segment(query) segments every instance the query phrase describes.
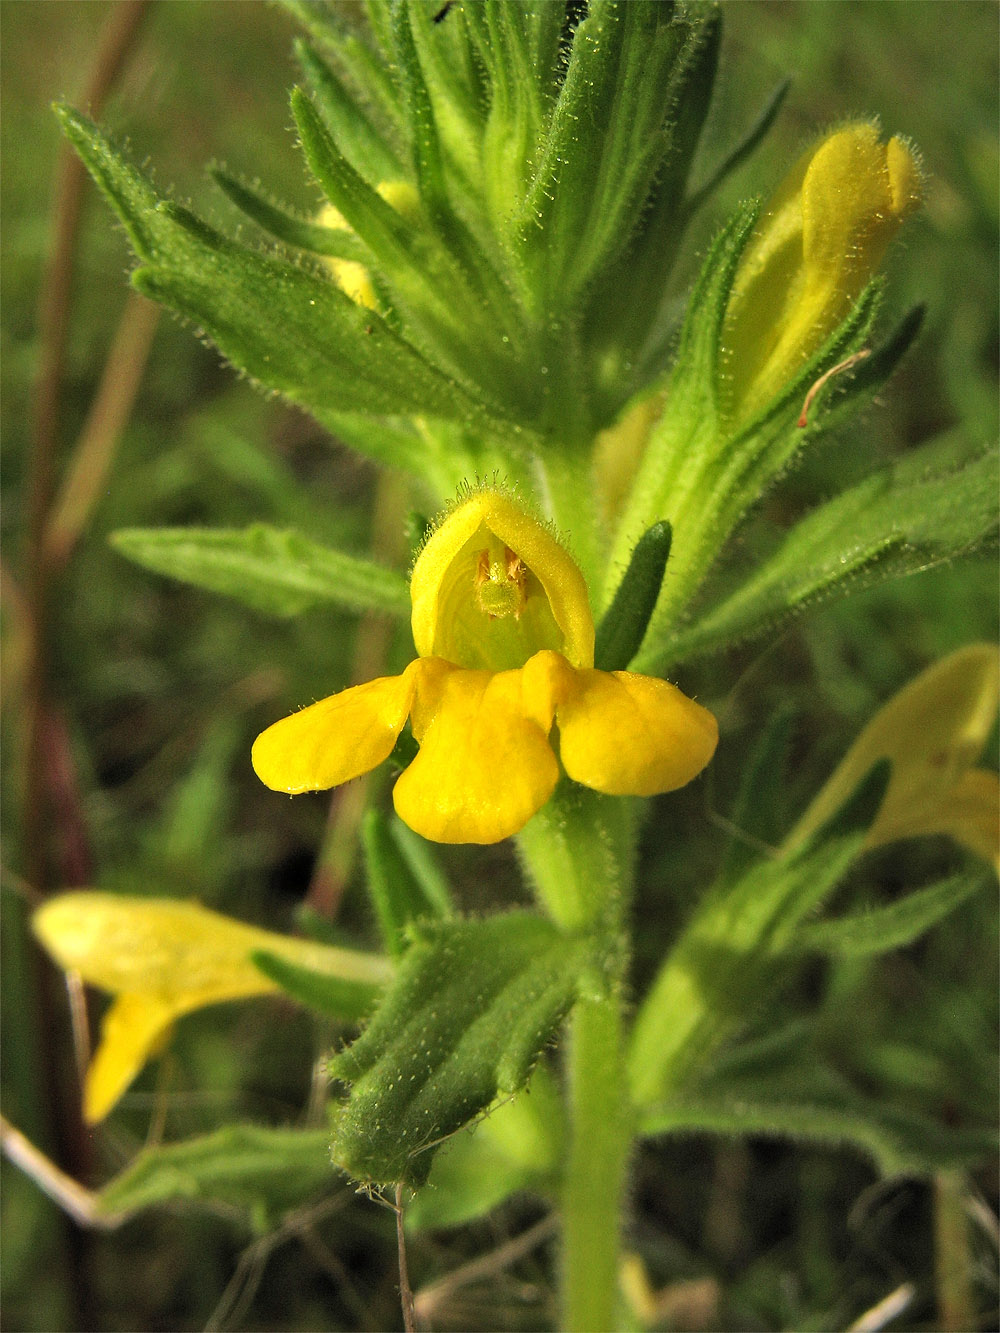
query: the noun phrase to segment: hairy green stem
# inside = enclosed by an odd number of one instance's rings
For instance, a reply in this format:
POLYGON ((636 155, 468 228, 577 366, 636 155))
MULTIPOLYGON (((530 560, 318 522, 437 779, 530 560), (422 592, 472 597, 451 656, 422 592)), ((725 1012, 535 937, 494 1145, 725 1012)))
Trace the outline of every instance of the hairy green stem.
POLYGON ((622 1005, 623 982, 628 959, 622 924, 632 878, 636 802, 603 796, 567 782, 519 836, 519 848, 541 904, 563 929, 591 934, 594 944, 592 968, 580 980, 580 996, 568 1022, 567 1085, 568 1144, 561 1199, 563 1232, 561 1329, 567 1330, 611 1330, 617 1323, 619 1249, 627 1163, 633 1135, 633 1120, 626 1076, 622 1005))
POLYGON ((619 1250, 627 1164, 633 1132, 631 1110, 624 1073, 621 1000, 617 986, 601 996, 587 997, 578 1002, 569 1022, 568 1079, 568 1105, 571 1133, 562 1192, 563 1244, 561 1282, 561 1328, 571 1333, 586 1333, 617 1328, 619 1250))

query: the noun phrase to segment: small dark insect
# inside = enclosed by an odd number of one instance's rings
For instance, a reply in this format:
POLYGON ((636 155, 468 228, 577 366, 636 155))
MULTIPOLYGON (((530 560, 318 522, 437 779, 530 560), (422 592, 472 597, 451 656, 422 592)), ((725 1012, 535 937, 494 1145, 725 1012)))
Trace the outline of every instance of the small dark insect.
POLYGON ((435 24, 442 22, 447 15, 449 11, 453 6, 454 0, 446 0, 439 11, 433 15, 432 22, 435 24))

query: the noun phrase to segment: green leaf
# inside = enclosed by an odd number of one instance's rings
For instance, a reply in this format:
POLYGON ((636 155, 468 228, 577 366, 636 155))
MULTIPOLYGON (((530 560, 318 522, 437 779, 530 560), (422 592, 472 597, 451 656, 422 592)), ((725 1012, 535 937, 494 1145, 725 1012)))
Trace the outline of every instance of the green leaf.
POLYGON ((118 530, 110 539, 117 550, 147 569, 241 601, 256 610, 270 615, 293 616, 318 604, 331 603, 357 611, 374 610, 401 617, 409 614, 409 594, 403 575, 372 562, 319 545, 293 531, 281 531, 260 523, 241 529, 164 528, 118 530))
POLYGON ((786 78, 776 87, 756 120, 743 138, 734 147, 710 176, 685 202, 685 211, 689 214, 694 212, 719 186, 729 175, 751 156, 768 132, 775 120, 791 85, 791 78, 786 78))
POLYGON ((787 761, 796 714, 786 706, 773 715, 752 747, 747 747, 747 758, 743 766, 739 790, 727 822, 732 834, 718 876, 720 882, 736 882, 763 853, 767 854, 779 845, 788 826, 787 795, 787 761))
POLYGON ((159 198, 147 179, 120 156, 93 123, 65 106, 56 113, 91 174, 123 222, 139 257, 147 263, 133 274, 133 283, 141 292, 169 306, 205 330, 225 357, 263 384, 314 411, 335 410, 470 417, 478 416, 477 404, 419 354, 375 312, 355 304, 326 275, 247 248, 225 238, 179 205, 159 198))
POLYGON ((799 611, 829 598, 848 595, 883 580, 926 569, 976 547, 996 532, 997 453, 994 449, 963 459, 961 442, 953 435, 923 446, 902 460, 870 476, 812 512, 789 532, 776 552, 742 585, 718 605, 701 613, 694 624, 670 637, 664 661, 674 661, 695 653, 709 651, 768 630, 799 611))
POLYGON ((541 145, 534 178, 518 209, 526 246, 545 258, 547 301, 553 308, 570 305, 604 265, 626 248, 641 204, 670 145, 671 86, 689 26, 675 18, 674 5, 657 0, 592 0, 585 18, 576 26, 565 77, 541 145))
POLYGON ((494 1105, 482 1119, 456 1133, 437 1151, 426 1185, 418 1191, 406 1208, 406 1227, 415 1231, 460 1226, 484 1216, 515 1193, 525 1191, 551 1196, 557 1189, 564 1134, 562 1102, 555 1081, 543 1064, 538 1066, 525 1090, 494 1105))
POLYGON ((142 1150, 130 1166, 99 1191, 97 1198, 100 1213, 129 1213, 178 1200, 214 1207, 224 1204, 249 1213, 254 1221, 299 1205, 307 1198, 330 1187, 329 1133, 327 1129, 301 1130, 237 1124, 191 1140, 142 1150))
POLYGON ((865 1098, 846 1089, 820 1100, 811 1100, 808 1091, 798 1098, 791 1089, 785 1098, 776 1095, 775 1086, 762 1083, 744 1086, 737 1082, 727 1088, 655 1108, 640 1118, 639 1131, 644 1135, 691 1133, 716 1133, 737 1139, 757 1134, 833 1146, 851 1145, 871 1157, 884 1175, 928 1173, 936 1169, 973 1164, 993 1154, 996 1135, 987 1129, 958 1129, 945 1126, 915 1112, 904 1111, 884 1099, 865 1098))
POLYGON ((353 167, 373 185, 386 181, 403 180, 406 175, 400 158, 394 148, 380 134, 341 81, 309 43, 300 39, 295 42, 295 53, 309 82, 328 128, 340 150, 353 167))
POLYGON ((916 940, 973 894, 983 888, 985 881, 977 876, 960 875, 911 893, 894 903, 834 919, 803 924, 798 935, 798 943, 803 949, 818 951, 846 958, 867 957, 905 946, 916 940))
POLYGON ((447 885, 428 854, 415 861, 412 856, 416 848, 398 837, 397 828, 406 828, 397 818, 390 822, 377 808, 366 811, 362 827, 362 837, 366 866, 366 883, 376 911, 385 945, 391 957, 400 957, 409 945, 408 930, 410 924, 428 916, 451 916, 453 912, 447 885), (420 867, 421 875, 415 874, 415 864, 420 867), (403 847, 412 855, 407 857, 403 847))
POLYGON ((669 522, 663 521, 652 526, 639 540, 610 606, 603 616, 597 631, 594 655, 596 668, 605 671, 625 670, 639 650, 661 589, 671 546, 672 530, 669 522))
POLYGON ((402 859, 418 886, 422 896, 434 915, 445 918, 456 915, 456 910, 448 881, 441 868, 434 850, 434 845, 413 831, 397 817, 393 816, 388 820, 388 832, 396 846, 402 859))
POLYGON ((403 1180, 418 1186, 427 1178, 435 1146, 492 1103, 498 1094, 514 1092, 524 1085, 537 1059, 573 1001, 578 977, 590 950, 586 943, 561 933, 547 921, 524 911, 484 919, 421 923, 378 1012, 356 1042, 331 1062, 331 1073, 353 1085, 335 1132, 333 1160, 358 1180, 383 1184, 403 1180))
POLYGON ((520 332, 508 291, 495 279, 486 285, 488 265, 480 263, 473 282, 455 256, 455 248, 424 223, 402 217, 342 156, 309 97, 298 87, 291 94, 291 104, 307 164, 326 195, 369 248, 379 275, 384 279, 396 309, 422 347, 430 348, 436 362, 476 385, 477 393, 493 414, 502 419, 508 406, 493 385, 506 383, 516 369, 510 339, 520 332), (501 341, 501 331, 507 335, 507 345, 501 341))
POLYGON ((233 203, 262 228, 287 245, 308 250, 321 255, 364 263, 368 256, 367 250, 354 234, 345 228, 335 228, 316 224, 297 217, 266 199, 261 194, 221 168, 212 168, 211 173, 214 180, 233 203))
POLYGON ((359 1021, 371 1013, 383 989, 375 984, 318 972, 302 967, 266 950, 258 950, 251 953, 251 960, 260 971, 301 1004, 320 1013, 351 1023, 359 1021))
POLYGON ((795 941, 799 923, 831 893, 862 849, 865 830, 844 831, 843 824, 854 824, 881 798, 888 773, 872 772, 818 837, 794 854, 758 860, 734 883, 720 881, 706 897, 663 964, 635 1019, 628 1059, 633 1098, 638 1106, 647 1107, 690 1085, 712 1053, 737 1031, 783 980, 788 961, 796 957, 795 941))

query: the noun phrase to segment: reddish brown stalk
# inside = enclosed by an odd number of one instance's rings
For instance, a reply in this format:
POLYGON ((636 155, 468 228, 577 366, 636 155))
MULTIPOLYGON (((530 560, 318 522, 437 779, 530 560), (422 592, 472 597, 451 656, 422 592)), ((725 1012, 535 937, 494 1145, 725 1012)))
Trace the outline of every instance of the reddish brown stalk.
POLYGON ((816 380, 807 392, 797 424, 798 428, 803 429, 807 426, 809 411, 818 393, 831 378, 853 367, 871 354, 871 349, 861 349, 829 369, 816 380))
MULTIPOLYGON (((86 172, 77 156, 66 145, 60 149, 56 170, 53 212, 53 244, 41 292, 38 318, 40 350, 35 405, 34 435, 28 465, 27 596, 31 637, 31 650, 27 684, 27 763, 24 830, 28 879, 43 892, 52 874, 48 848, 49 806, 44 757, 44 734, 48 702, 47 637, 51 573, 44 542, 54 495, 55 459, 59 444, 61 387, 63 383, 74 269, 86 172)), ((83 92, 83 102, 98 115, 134 44, 151 0, 126 0, 112 9, 91 76, 83 92)))
POLYGON ((48 569, 56 570, 65 564, 85 527, 111 467, 117 446, 132 411, 160 316, 160 308, 136 292, 130 292, 108 355, 96 394, 77 442, 46 526, 43 556, 48 569))
MULTIPOLYGON (((32 439, 27 461, 24 596, 25 655, 23 715, 25 776, 22 819, 23 853, 26 879, 36 893, 46 894, 56 883, 52 833, 57 820, 65 817, 67 800, 73 804, 72 862, 62 867, 69 875, 85 873, 87 860, 74 781, 65 779, 70 750, 50 696, 49 645, 53 574, 44 542, 53 502, 61 426, 61 391, 64 378, 75 261, 85 181, 84 168, 66 145, 60 150, 55 171, 52 219, 52 245, 41 288, 38 315, 39 356, 32 439)), ((151 0, 128 0, 112 7, 82 100, 93 114, 99 114, 133 47, 151 0)), ((66 1087, 59 1064, 53 1059, 42 1061, 46 1086, 42 1096, 61 1162, 79 1176, 86 1177, 90 1146, 80 1118, 78 1093, 66 1087)), ((85 1273, 87 1258, 80 1232, 71 1227, 64 1238, 76 1326, 93 1327, 90 1286, 85 1273)), ((34 1010, 33 1020, 39 1044, 56 1030, 57 1004, 51 970, 22 998, 25 1007, 34 1010)))

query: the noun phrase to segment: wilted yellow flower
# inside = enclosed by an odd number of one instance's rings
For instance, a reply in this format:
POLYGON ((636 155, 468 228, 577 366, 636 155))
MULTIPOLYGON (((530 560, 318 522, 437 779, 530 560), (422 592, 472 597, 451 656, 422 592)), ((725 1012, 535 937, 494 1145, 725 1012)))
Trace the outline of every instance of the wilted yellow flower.
POLYGON ((332 787, 368 771, 389 756, 408 717, 420 750, 394 787, 394 805, 401 818, 420 835, 439 842, 493 843, 519 831, 550 797, 561 771, 548 736, 557 723, 561 764, 571 779, 604 793, 646 796, 684 786, 709 762, 718 738, 713 716, 665 681, 625 671, 605 672, 594 670, 594 628, 584 576, 547 527, 503 491, 481 488, 456 505, 432 533, 414 565, 411 579, 412 629, 418 656, 399 676, 381 678, 336 694, 269 727, 254 743, 252 758, 257 775, 271 788, 292 793, 332 787))
POLYGON ((944 833, 1000 869, 1000 780, 995 772, 974 767, 992 730, 997 713, 1000 678, 997 649, 990 644, 975 644, 959 650, 927 669, 889 701, 865 727, 790 835, 786 846, 798 846, 839 808, 876 761, 888 758, 893 765, 888 790, 866 840, 869 847, 908 837, 944 833))
POLYGON ((878 269, 886 249, 906 217, 920 204, 921 176, 913 149, 897 136, 882 144, 875 124, 858 121, 830 134, 803 156, 778 189, 740 260, 722 331, 727 411, 731 418, 747 418, 769 402, 832 334, 878 269))
POLYGON ((85 981, 117 996, 103 1019, 101 1040, 87 1073, 84 1091, 84 1117, 91 1124, 105 1117, 150 1057, 158 1052, 175 1019, 209 1004, 276 992, 281 989, 255 966, 250 955, 261 950, 302 968, 347 980, 382 985, 391 977, 391 964, 383 957, 318 944, 269 932, 220 915, 193 902, 161 898, 138 898, 83 890, 52 898, 34 914, 33 928, 40 941, 62 969, 79 973, 85 981))

